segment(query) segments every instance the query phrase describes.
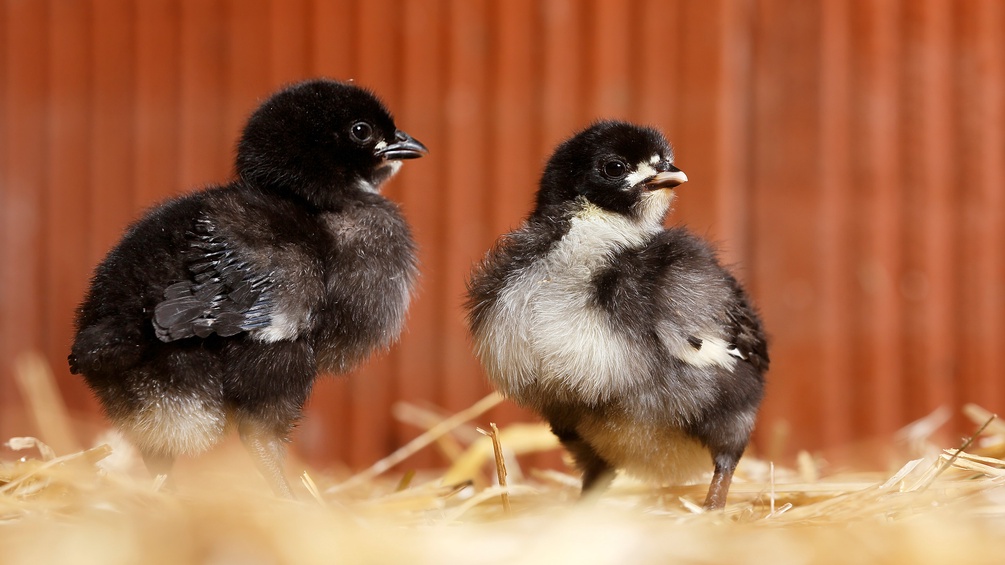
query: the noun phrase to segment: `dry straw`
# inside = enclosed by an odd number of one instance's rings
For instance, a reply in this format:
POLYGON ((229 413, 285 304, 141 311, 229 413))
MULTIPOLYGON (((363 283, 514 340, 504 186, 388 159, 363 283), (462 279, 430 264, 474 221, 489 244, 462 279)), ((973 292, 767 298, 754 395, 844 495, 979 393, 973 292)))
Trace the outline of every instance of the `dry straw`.
POLYGON ((428 428, 419 438, 367 470, 349 477, 328 473, 304 473, 298 502, 274 499, 238 448, 224 447, 180 470, 178 491, 164 492, 159 481, 149 479, 124 443, 64 451, 75 439, 45 364, 29 359, 19 362, 19 379, 41 438, 11 438, 0 464, 0 563, 223 563, 848 563, 1001 563, 1005 558, 1005 425, 976 405, 963 410, 982 430, 958 448, 923 452, 932 446, 914 441, 924 451, 888 471, 829 471, 821 461, 803 453, 791 469, 750 457, 741 461, 725 513, 703 513, 697 504, 704 498, 704 484, 653 489, 621 478, 604 497, 578 502, 576 477, 560 471, 521 469, 517 455, 556 448, 553 436, 541 425, 489 426, 483 437, 471 425, 500 400, 492 395, 459 414, 441 418, 412 406, 395 410, 428 428), (437 473, 407 471, 408 456, 435 442, 451 455, 452 467, 437 473))

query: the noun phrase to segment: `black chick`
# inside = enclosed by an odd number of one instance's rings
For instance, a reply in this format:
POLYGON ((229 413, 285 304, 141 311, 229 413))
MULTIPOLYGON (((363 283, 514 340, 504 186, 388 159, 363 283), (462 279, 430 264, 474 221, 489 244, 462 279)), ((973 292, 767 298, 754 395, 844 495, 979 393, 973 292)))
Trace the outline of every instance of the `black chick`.
POLYGON ((617 468, 659 483, 678 482, 715 468, 705 507, 723 507, 733 472, 747 444, 762 395, 769 359, 761 323, 738 282, 719 264, 711 246, 682 228, 664 229, 663 222, 674 197, 673 188, 688 179, 673 163, 672 148, 658 131, 622 122, 601 121, 560 144, 545 167, 533 212, 520 228, 502 237, 474 271, 469 284, 468 317, 478 356, 495 386, 506 396, 542 415, 583 472, 583 491, 606 488, 617 468))
POLYGON ((82 374, 112 420, 137 445, 149 469, 156 474, 168 473, 177 455, 201 453, 219 440, 232 423, 262 472, 279 495, 292 496, 282 469, 283 444, 300 416, 318 372, 346 373, 379 349, 388 347, 400 334, 416 273, 415 245, 399 207, 379 194, 380 186, 397 172, 403 160, 423 156, 427 148, 397 128, 392 117, 375 95, 355 85, 327 80, 310 80, 282 90, 264 102, 249 119, 237 149, 235 181, 166 201, 133 225, 97 268, 76 318, 77 331, 69 360, 71 372, 82 374))

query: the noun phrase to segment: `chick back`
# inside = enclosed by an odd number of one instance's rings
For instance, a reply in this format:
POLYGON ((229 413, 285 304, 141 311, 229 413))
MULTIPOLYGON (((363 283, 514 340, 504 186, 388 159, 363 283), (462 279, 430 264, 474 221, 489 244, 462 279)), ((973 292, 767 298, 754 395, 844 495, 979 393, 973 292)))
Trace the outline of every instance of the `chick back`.
POLYGON ((365 202, 348 202, 342 211, 320 214, 300 201, 234 183, 174 199, 153 210, 133 226, 97 268, 89 291, 77 313, 77 333, 70 357, 71 371, 83 374, 112 420, 128 432, 144 451, 173 455, 203 451, 219 439, 229 421, 250 420, 278 435, 286 435, 300 415, 319 369, 347 372, 377 348, 385 347, 399 334, 415 272, 414 249, 409 232, 395 205, 376 195, 363 195, 365 202), (201 224, 239 258, 249 277, 267 278, 269 297, 266 323, 235 335, 175 338, 156 331, 153 315, 171 286, 194 279, 192 243, 200 237, 195 227, 201 224), (358 220, 376 235, 348 240, 341 228, 358 220), (394 260, 377 263, 357 259, 377 255, 394 260))

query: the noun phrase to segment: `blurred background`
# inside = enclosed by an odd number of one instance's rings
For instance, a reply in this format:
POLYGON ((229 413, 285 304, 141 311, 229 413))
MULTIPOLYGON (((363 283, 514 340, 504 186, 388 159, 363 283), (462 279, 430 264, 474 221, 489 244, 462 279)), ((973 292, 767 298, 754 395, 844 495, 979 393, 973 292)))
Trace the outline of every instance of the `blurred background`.
MULTIPOLYGON (((966 401, 1005 411, 1001 348, 1005 324, 1005 3, 995 0, 497 0, 0 0, 0 438, 36 433, 13 374, 18 355, 37 350, 48 360, 84 443, 106 426, 94 398, 66 366, 73 316, 93 269, 131 221, 161 199, 232 178, 234 145, 246 116, 271 92, 289 82, 320 75, 354 80, 381 93, 400 125, 431 148, 429 157, 408 163, 385 192, 402 205, 421 247, 422 281, 401 343, 350 377, 320 381, 292 445, 311 465, 364 467, 422 431, 390 415, 401 399, 448 415, 468 406, 490 391, 469 347, 461 306, 468 270, 500 234, 518 225, 529 210, 539 172, 554 145, 598 117, 617 117, 655 125, 676 145, 678 166, 690 176, 667 223, 682 224, 717 243, 762 310, 772 341, 768 394, 757 425, 756 448, 782 455, 882 438, 943 406, 953 415, 947 432, 953 445, 971 426, 956 414, 966 401)), ((478 420, 481 426, 533 418, 504 404, 478 420)), ((419 465, 437 465, 432 450, 412 460, 419 465)))

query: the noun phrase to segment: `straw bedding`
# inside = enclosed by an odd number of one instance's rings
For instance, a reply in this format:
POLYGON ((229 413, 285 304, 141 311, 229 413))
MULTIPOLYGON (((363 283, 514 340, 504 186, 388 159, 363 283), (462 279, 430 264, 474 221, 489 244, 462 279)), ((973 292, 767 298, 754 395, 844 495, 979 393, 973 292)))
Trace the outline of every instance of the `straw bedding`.
MULTIPOLYGON (((1001 563, 1005 558, 1005 424, 974 405, 964 410, 980 430, 963 446, 939 448, 915 436, 914 453, 888 472, 846 470, 830 472, 825 463, 804 453, 792 467, 780 467, 751 455, 741 462, 725 513, 703 513, 699 507, 707 485, 690 485, 656 489, 621 479, 603 496, 579 502, 577 478, 564 472, 521 468, 515 455, 556 448, 555 441, 542 425, 518 424, 496 430, 479 416, 501 400, 492 395, 465 411, 434 422, 422 436, 368 470, 355 474, 310 471, 302 475, 298 502, 275 499, 237 445, 227 445, 179 470, 176 489, 166 489, 161 478, 151 480, 127 445, 111 433, 92 448, 61 454, 36 438, 11 438, 0 454, 0 563, 20 563, 578 563, 1001 563), (408 472, 408 456, 433 443, 452 455, 452 466, 439 472, 408 472)), ((42 431, 59 437, 62 416, 37 384, 51 378, 39 364, 22 364, 21 381, 36 384, 22 389, 42 431)))

